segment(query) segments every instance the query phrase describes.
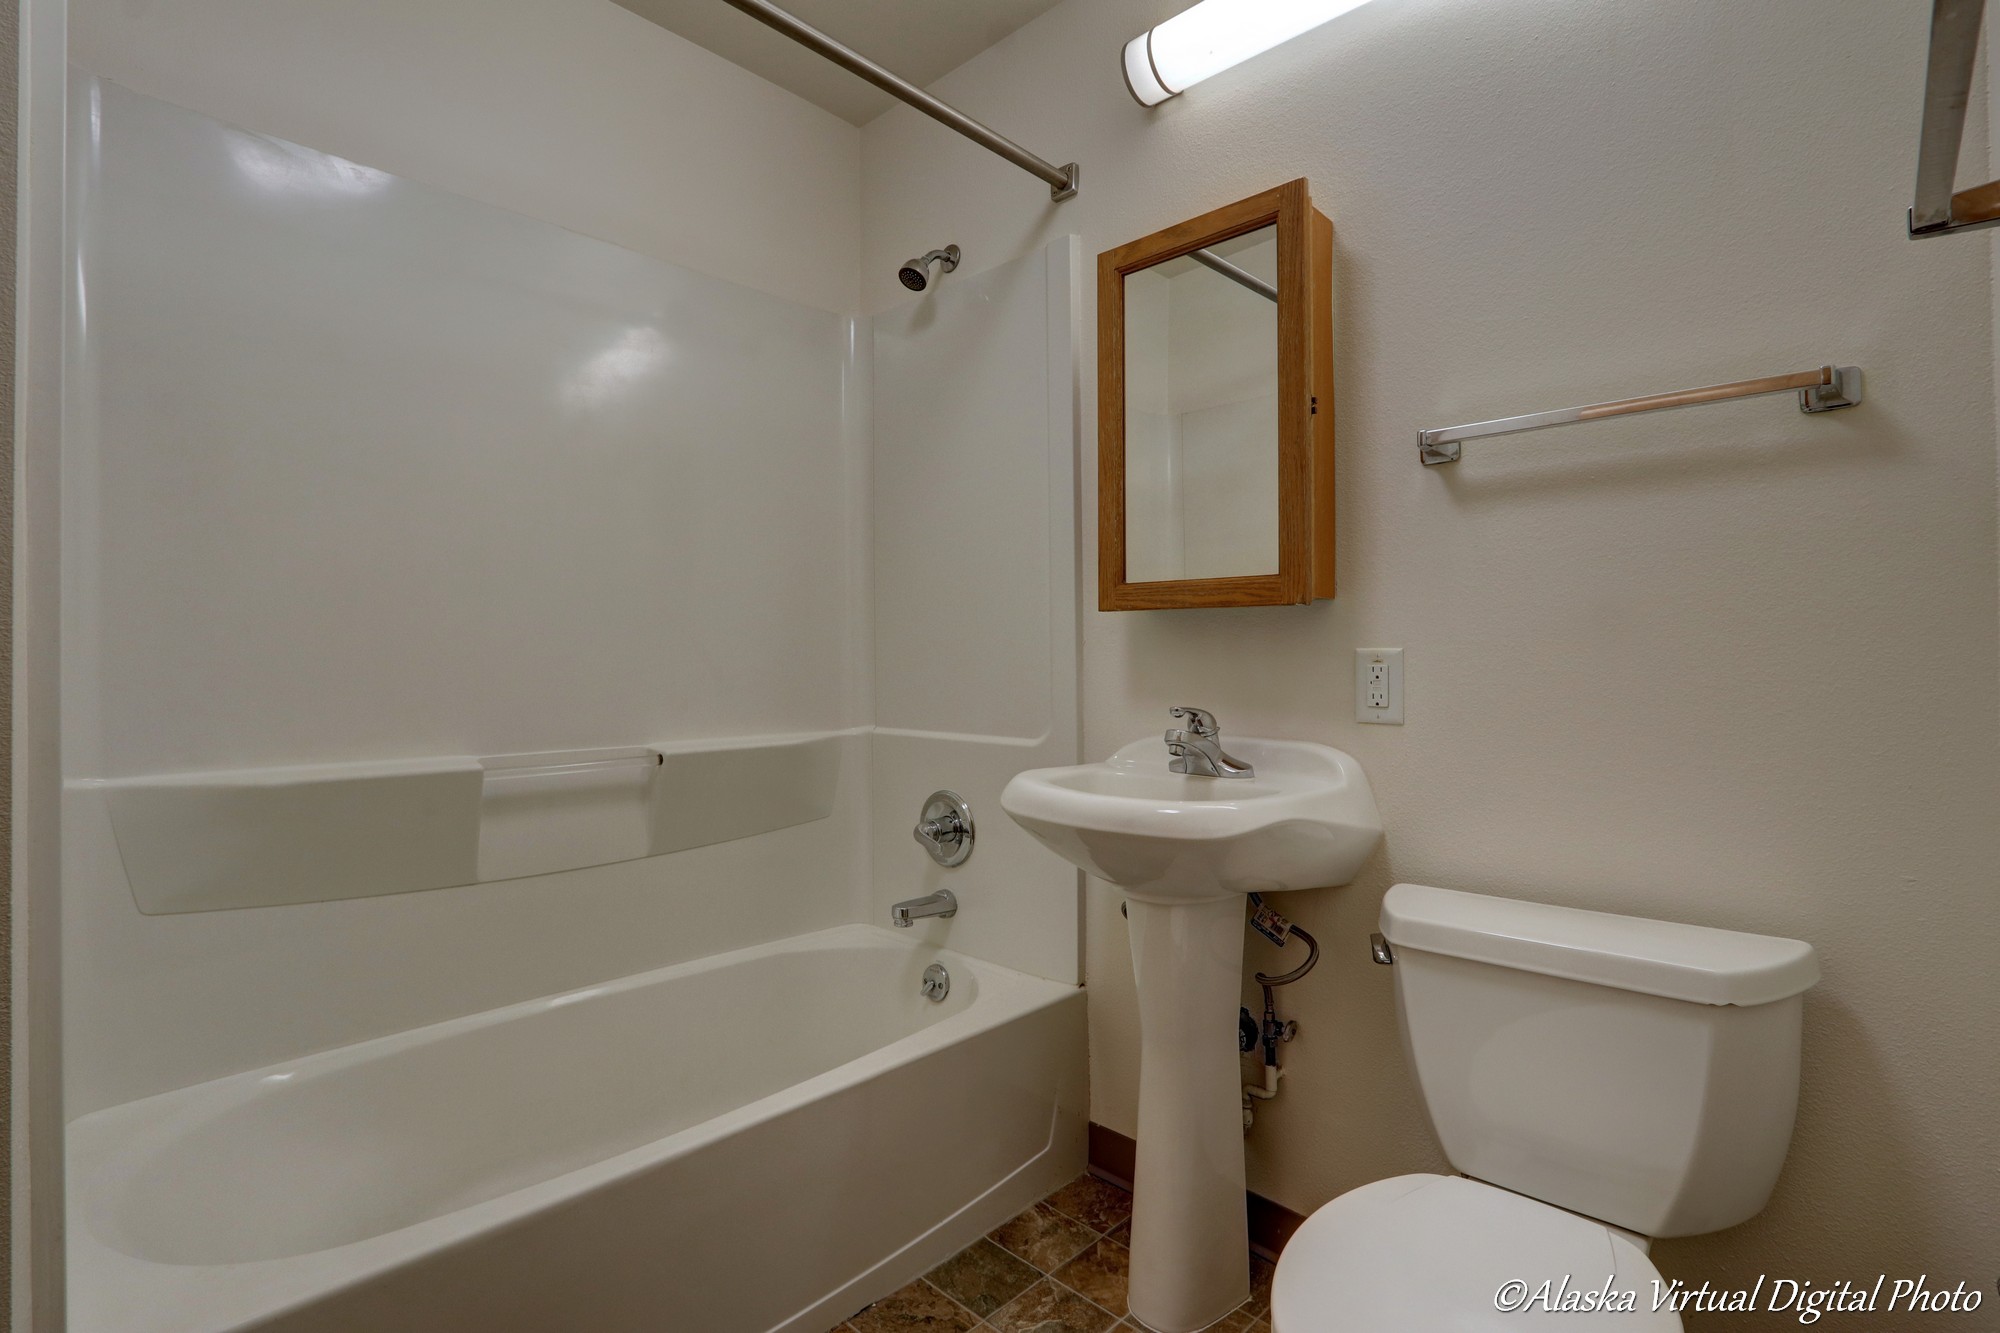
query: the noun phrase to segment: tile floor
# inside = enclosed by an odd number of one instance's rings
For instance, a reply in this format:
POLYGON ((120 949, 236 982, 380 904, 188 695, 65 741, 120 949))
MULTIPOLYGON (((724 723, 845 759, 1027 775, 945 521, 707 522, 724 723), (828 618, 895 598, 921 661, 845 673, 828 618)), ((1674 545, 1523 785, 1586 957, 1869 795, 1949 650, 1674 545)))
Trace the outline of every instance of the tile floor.
MULTIPOLYGON (((1141 1328, 1126 1316, 1130 1198, 1125 1190, 1084 1174, 915 1281, 852 1316, 831 1333, 1110 1333, 1141 1328)), ((1252 1298, 1210 1329, 1212 1333, 1270 1333, 1268 1310, 1272 1265, 1252 1256, 1252 1298)))

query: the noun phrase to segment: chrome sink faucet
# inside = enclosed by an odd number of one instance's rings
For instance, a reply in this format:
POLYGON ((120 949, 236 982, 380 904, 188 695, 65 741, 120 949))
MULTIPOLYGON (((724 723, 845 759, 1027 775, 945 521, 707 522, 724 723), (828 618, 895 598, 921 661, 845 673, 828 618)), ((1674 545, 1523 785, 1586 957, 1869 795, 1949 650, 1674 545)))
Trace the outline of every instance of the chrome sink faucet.
POLYGON ((1172 772, 1219 778, 1254 778, 1254 766, 1231 758, 1222 748, 1218 724, 1213 714, 1204 709, 1192 707, 1176 707, 1170 710, 1171 717, 1187 720, 1186 728, 1169 728, 1163 737, 1171 758, 1168 769, 1172 772))

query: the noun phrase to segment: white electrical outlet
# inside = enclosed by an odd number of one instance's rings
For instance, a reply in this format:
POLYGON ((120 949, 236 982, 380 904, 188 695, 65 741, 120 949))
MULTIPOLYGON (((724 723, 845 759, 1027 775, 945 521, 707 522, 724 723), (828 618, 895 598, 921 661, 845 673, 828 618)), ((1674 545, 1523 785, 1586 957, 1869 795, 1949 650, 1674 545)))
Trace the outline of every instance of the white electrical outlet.
POLYGON ((1401 725, 1404 721, 1403 651, 1400 647, 1380 649, 1357 649, 1355 656, 1356 721, 1364 723, 1401 725))

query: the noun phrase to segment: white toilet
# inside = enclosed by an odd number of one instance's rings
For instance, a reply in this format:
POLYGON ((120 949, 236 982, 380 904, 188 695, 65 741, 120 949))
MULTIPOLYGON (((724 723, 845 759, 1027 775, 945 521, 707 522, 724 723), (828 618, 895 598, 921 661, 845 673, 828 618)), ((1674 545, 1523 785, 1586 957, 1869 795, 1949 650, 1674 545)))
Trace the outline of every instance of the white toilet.
POLYGON ((1399 884, 1385 896, 1380 923, 1393 957, 1400 1025, 1431 1123, 1457 1176, 1405 1175, 1358 1187, 1315 1211, 1282 1252, 1271 1295, 1274 1333, 1387 1333, 1551 1329, 1673 1332, 1683 1327, 1670 1302, 1658 1308, 1647 1239, 1713 1232, 1751 1218, 1766 1204, 1789 1144, 1798 1094, 1802 994, 1819 978, 1812 946, 1792 940, 1399 884), (1576 1308, 1620 1304, 1629 1289, 1636 1309, 1576 1308))

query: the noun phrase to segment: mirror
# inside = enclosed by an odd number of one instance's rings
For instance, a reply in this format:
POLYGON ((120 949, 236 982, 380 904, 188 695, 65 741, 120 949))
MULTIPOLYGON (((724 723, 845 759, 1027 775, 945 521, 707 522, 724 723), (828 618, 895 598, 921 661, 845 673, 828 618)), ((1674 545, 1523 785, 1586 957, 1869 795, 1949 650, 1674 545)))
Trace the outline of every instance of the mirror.
POLYGON ((1312 207, 1303 179, 1154 234, 1099 256, 1100 610, 1301 603, 1332 595, 1331 224, 1312 207))
POLYGON ((1277 227, 1271 225, 1131 274, 1125 283, 1125 577, 1140 583, 1278 573, 1277 227))

